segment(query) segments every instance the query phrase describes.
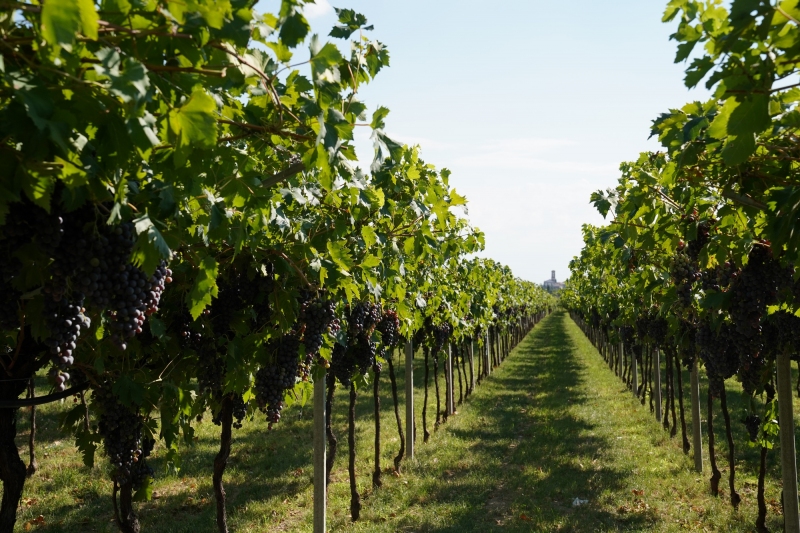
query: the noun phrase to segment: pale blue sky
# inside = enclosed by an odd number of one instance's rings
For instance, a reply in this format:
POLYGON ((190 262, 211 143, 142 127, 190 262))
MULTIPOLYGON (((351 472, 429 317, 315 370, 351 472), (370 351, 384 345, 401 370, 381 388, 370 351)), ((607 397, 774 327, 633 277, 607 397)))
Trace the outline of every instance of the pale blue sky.
MULTIPOLYGON (((375 27, 371 35, 389 46, 391 66, 360 94, 372 110, 381 105, 391 109, 386 131, 401 141, 420 144, 425 161, 452 170, 452 185, 469 199, 469 219, 486 233, 486 255, 510 266, 518 277, 541 283, 554 268, 560 281, 568 275, 568 263, 581 249, 581 224, 603 222, 589 203, 590 192, 616 184, 619 162, 637 158, 640 151, 659 149, 656 141, 648 138, 651 120, 666 109, 709 96, 703 89, 690 92, 683 86, 683 65, 674 65, 675 42, 668 40, 676 25, 660 23, 666 0, 574 0, 570 2, 535 0, 319 0, 306 10, 314 31, 325 35, 336 19, 330 4, 362 12, 375 27)), ((372 160, 367 128, 356 141, 361 161, 372 160)), ((277 0, 262 1, 261 9, 276 12, 277 0)), ((307 58, 307 52, 298 52, 296 58, 307 58)))

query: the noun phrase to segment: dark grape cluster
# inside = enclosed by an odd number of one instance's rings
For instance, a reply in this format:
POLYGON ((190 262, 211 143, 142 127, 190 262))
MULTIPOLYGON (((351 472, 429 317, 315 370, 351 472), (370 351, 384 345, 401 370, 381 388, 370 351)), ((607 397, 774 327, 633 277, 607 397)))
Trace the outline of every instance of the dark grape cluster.
POLYGON ((330 331, 336 319, 335 312, 335 304, 329 301, 316 299, 312 299, 304 302, 301 306, 299 320, 305 327, 303 336, 303 340, 307 354, 317 354, 324 342, 324 335, 330 331))
MULTIPOLYGON (((26 199, 22 201, 11 204, 3 228, 4 244, 11 250, 15 250, 24 245, 30 243, 36 244, 45 256, 52 257, 61 244, 64 236, 64 220, 56 208, 49 213, 26 199)), ((11 267, 18 266, 19 262, 15 260, 11 267)))
POLYGON ((710 235, 711 223, 707 220, 703 220, 697 226, 697 237, 693 240, 689 241, 687 248, 687 253, 689 257, 695 260, 699 257, 700 252, 710 239, 710 235))
POLYGON ((153 443, 150 439, 143 438, 143 421, 138 412, 122 404, 112 390, 108 383, 94 390, 93 399, 99 409, 99 419, 98 428, 103 440, 105 452, 114 470, 112 477, 119 484, 133 483, 134 489, 138 489, 147 478, 153 475, 152 470, 146 466, 145 460, 152 449, 153 443))
POLYGON ((198 356, 198 365, 196 374, 200 391, 213 397, 219 399, 223 388, 223 381, 226 368, 224 359, 219 354, 213 339, 207 339, 195 348, 198 356))
POLYGON ((689 307, 692 302, 692 287, 694 282, 700 279, 699 267, 696 262, 685 252, 679 250, 673 257, 670 267, 670 275, 673 282, 676 287, 680 304, 685 307, 689 307))
POLYGON ((254 314, 255 312, 257 326, 262 326, 270 321, 271 317, 271 311, 269 299, 270 295, 274 290, 274 265, 270 263, 265 266, 265 272, 259 271, 256 276, 251 285, 251 292, 254 314))
POLYGON ((648 336, 659 346, 665 346, 668 334, 668 323, 666 319, 660 316, 658 316, 649 322, 648 336))
MULTIPOLYGON (((232 409, 233 421, 232 426, 236 429, 241 429, 243 421, 247 414, 247 406, 241 394, 231 394, 230 399, 232 403, 232 409)), ((221 425, 221 411, 212 417, 212 422, 216 425, 221 425)))
POLYGON ((682 363, 686 369, 691 369, 695 359, 697 351, 696 336, 697 329, 696 324, 688 320, 681 320, 678 325, 678 331, 676 340, 681 347, 682 363))
POLYGON ((719 265, 716 269, 717 278, 716 283, 720 290, 727 290, 739 275, 740 270, 731 262, 726 262, 725 264, 719 265))
POLYGON ((443 323, 437 326, 434 326, 433 331, 433 338, 434 342, 433 351, 434 356, 440 352, 448 341, 453 331, 453 329, 451 325, 447 323, 443 323))
POLYGON ((642 341, 648 336, 651 322, 652 318, 649 313, 645 312, 641 312, 638 316, 635 321, 636 334, 639 340, 642 341))
POLYGON ((280 420, 280 413, 283 407, 283 401, 284 393, 295 386, 298 374, 300 342, 296 334, 292 333, 283 336, 276 341, 271 342, 268 348, 273 358, 273 362, 264 366, 257 372, 255 380, 256 400, 261 411, 266 413, 270 428, 280 420))
POLYGON ((233 403, 233 415, 234 419, 233 426, 236 429, 241 429, 243 421, 247 414, 247 406, 244 401, 243 396, 239 394, 235 394, 232 399, 233 403))
POLYGON ((370 335, 372 331, 381 318, 381 311, 379 306, 368 302, 359 302, 351 307, 348 317, 348 331, 352 339, 363 334, 370 335))
POLYGON ((19 326, 18 303, 20 293, 17 291, 7 282, 0 277, 0 302, 4 303, 0 307, 0 330, 8 330, 13 329, 19 326))
POLYGON ((751 442, 756 442, 758 437, 759 432, 761 425, 761 419, 758 415, 750 413, 741 421, 745 426, 748 433, 749 438, 751 442))
POLYGON ((244 307, 251 295, 248 286, 248 280, 244 274, 237 272, 233 272, 225 279, 221 279, 218 283, 218 295, 211 305, 210 314, 214 327, 215 334, 220 335, 224 335, 229 332, 231 321, 234 315, 244 307))
POLYGON ((353 351, 347 347, 337 342, 334 346, 331 359, 331 370, 336 378, 346 387, 350 386, 352 377, 355 373, 357 366, 353 351))
MULTIPOLYGON (((45 297, 43 314, 50 335, 45 342, 50 351, 55 367, 65 370, 74 363, 74 353, 82 329, 88 329, 92 321, 84 314, 83 301, 81 297, 76 302, 60 296, 57 301, 51 297, 45 297)), ((69 376, 66 372, 60 373, 56 371, 50 374, 51 380, 55 386, 56 390, 61 391, 65 390, 69 376)))
POLYGON ((713 374, 724 380, 729 378, 736 374, 739 369, 740 363, 739 348, 738 343, 739 339, 735 328, 731 323, 727 322, 721 324, 718 331, 714 331, 708 320, 700 323, 696 331, 695 341, 699 354, 709 373, 713 374))
MULTIPOLYGON (((761 342, 760 358, 772 360, 780 354, 788 351, 791 355, 791 359, 796 361, 800 360, 800 318, 792 313, 784 310, 780 310, 768 316, 764 321, 762 334, 749 341, 754 345, 756 340, 761 342)), ((762 372, 760 384, 769 381, 769 376, 762 372)), ((757 357, 760 352, 753 351, 757 357)))
POLYGON ((122 288, 115 294, 109 307, 112 311, 110 325, 112 332, 112 339, 122 348, 126 348, 125 339, 142 333, 142 327, 147 316, 157 312, 161 296, 165 288, 165 284, 171 281, 171 273, 163 260, 153 275, 149 277, 140 269, 130 264, 124 266, 124 272, 121 268, 118 278, 122 288))
POLYGON ((91 208, 85 208, 65 216, 64 246, 60 247, 55 254, 52 295, 56 298, 63 293, 67 285, 66 278, 70 278, 75 292, 85 295, 87 304, 101 312, 107 312, 112 339, 120 348, 126 349, 126 340, 140 333, 146 317, 156 312, 166 284, 172 281, 172 273, 163 260, 151 276, 130 262, 136 238, 135 226, 130 222, 112 226, 96 222, 91 208))
POLYGON ((400 325, 397 313, 393 310, 386 310, 376 328, 381 333, 383 345, 387 347, 396 347, 399 341, 399 327, 400 325))
MULTIPOLYGON (((356 342, 347 348, 351 352, 357 371, 361 374, 365 374, 371 368, 376 365, 376 355, 377 345, 368 337, 362 335, 356 338, 356 342)), ((378 371, 381 371, 378 366, 378 371)))
POLYGON ((631 326, 625 325, 621 327, 619 331, 622 342, 626 344, 633 342, 634 338, 634 328, 631 326))
POLYGON ((788 286, 792 280, 790 272, 780 266, 779 262, 773 258, 770 248, 765 245, 755 245, 749 255, 747 264, 732 284, 729 292, 731 296, 730 314, 740 333, 746 337, 752 337, 760 334, 760 322, 766 311, 767 306, 777 303, 780 291, 788 286))
POLYGON ((176 320, 175 326, 178 332, 178 341, 181 347, 196 350, 203 344, 204 340, 203 332, 205 327, 202 321, 193 322, 191 315, 187 312, 183 312, 176 320))

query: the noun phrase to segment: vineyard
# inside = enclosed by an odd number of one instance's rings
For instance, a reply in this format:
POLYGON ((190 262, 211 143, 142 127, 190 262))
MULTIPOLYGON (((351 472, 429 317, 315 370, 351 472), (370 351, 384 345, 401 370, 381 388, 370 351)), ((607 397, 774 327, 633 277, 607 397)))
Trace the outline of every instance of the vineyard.
POLYGON ((757 471, 757 515, 752 526, 759 532, 768 531, 768 500, 779 500, 779 522, 786 531, 799 531, 796 454, 793 406, 794 385, 791 379, 791 365, 800 350, 800 250, 798 238, 798 131, 797 42, 800 13, 796 2, 734 1, 729 11, 718 4, 675 0, 668 4, 663 20, 677 23, 678 62, 689 59, 685 80, 688 88, 704 82, 714 98, 665 112, 653 122, 651 134, 661 142, 664 151, 641 154, 637 160, 622 164, 618 186, 592 195, 592 202, 609 223, 603 227, 584 226, 584 250, 571 264, 572 274, 561 300, 623 382, 693 457, 696 471, 707 473, 709 492, 726 498, 735 511, 742 503, 740 469, 757 471), (782 491, 767 495, 767 476, 780 476, 782 491), (701 372, 709 382, 701 398, 698 382, 701 372), (731 410, 730 395, 746 398, 731 410), (709 463, 704 466, 702 447, 709 463))
POLYGON ((800 4, 797 0, 669 1, 662 21, 675 26, 676 63, 685 62, 685 87, 705 86, 713 96, 658 115, 650 132, 662 147, 621 165, 619 183, 590 197, 606 225, 583 225, 583 246, 558 297, 483 255, 487 237, 467 219, 467 200, 451 184, 451 173, 421 160, 421 147, 402 144, 387 133, 388 108, 369 108, 358 92, 389 67, 390 55, 364 14, 338 7, 327 37, 312 33, 305 0, 281 0, 275 13, 259 14, 255 0, 48 0, 0 2, 0 333, 0 531, 210 531, 447 530, 779 530, 800 533, 795 424, 800 373, 800 106, 800 4), (371 132, 372 152, 367 164, 355 154, 357 127, 371 132), (398 502, 426 509, 397 517, 398 502))
POLYGON ((325 531, 326 489, 337 455, 347 449, 351 521, 358 521, 362 507, 356 469, 356 407, 359 396, 372 396, 373 488, 381 487, 386 466, 381 438, 400 436, 390 472, 399 474, 417 444, 422 446, 553 305, 553 297, 492 260, 476 258, 485 236, 464 217, 466 201, 450 184, 448 172, 421 161, 418 148, 396 143, 385 131, 388 109, 380 107, 369 118, 358 92, 389 65, 389 53, 361 14, 342 8, 327 41, 311 33, 301 1, 283 0, 278 14, 256 14, 252 0, 159 2, 51 0, 2 3, 2 73, 0 213, 0 276, 2 348, 0 355, 0 477, 3 485, 0 533, 45 526, 44 516, 17 523, 27 481, 48 458, 36 445, 36 407, 72 397, 73 407, 58 416, 58 432, 78 449, 86 466, 109 479, 107 504, 119 531, 137 533, 160 473, 178 474, 185 464, 204 460, 213 489, 217 531, 228 531, 225 479, 237 433, 257 419, 265 432, 280 432, 283 409, 292 404, 313 424, 312 439, 302 445, 314 462, 314 531, 325 531), (368 170, 359 167, 352 140, 356 127, 371 128, 375 156, 368 170), (216 454, 193 456, 200 429, 216 432, 216 454), (21 413, 28 413, 28 461, 21 459, 16 437, 21 413), (421 418, 414 411, 413 366, 424 368, 421 418), (347 433, 334 431, 332 411, 347 404, 347 433), (381 413, 393 408, 396 428, 381 426, 381 413), (389 379, 392 403, 381 402, 380 387, 389 379), (394 362, 404 366, 404 380, 398 383, 394 362), (308 60, 292 59, 302 49, 308 60))

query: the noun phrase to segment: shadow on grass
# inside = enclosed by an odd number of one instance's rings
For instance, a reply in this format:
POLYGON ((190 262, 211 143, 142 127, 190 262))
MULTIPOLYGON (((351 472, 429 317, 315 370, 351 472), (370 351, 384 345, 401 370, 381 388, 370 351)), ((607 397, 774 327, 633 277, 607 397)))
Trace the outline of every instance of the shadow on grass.
POLYGON ((600 491, 622 490, 629 474, 610 467, 584 468, 613 444, 606 439, 593 434, 594 425, 571 414, 570 407, 588 402, 575 347, 566 330, 567 314, 557 313, 540 324, 517 349, 513 357, 507 360, 502 371, 485 383, 488 394, 477 395, 470 407, 483 415, 481 424, 475 427, 451 429, 456 437, 474 443, 470 450, 480 471, 470 473, 470 477, 489 479, 494 486, 487 494, 487 484, 433 481, 428 489, 426 501, 463 504, 447 525, 419 521, 411 517, 400 520, 401 529, 442 532, 489 531, 593 531, 602 526, 636 528, 645 526, 653 517, 643 514, 623 516, 609 513, 594 504, 600 491), (576 508, 571 504, 575 498, 590 500, 589 504, 576 508))

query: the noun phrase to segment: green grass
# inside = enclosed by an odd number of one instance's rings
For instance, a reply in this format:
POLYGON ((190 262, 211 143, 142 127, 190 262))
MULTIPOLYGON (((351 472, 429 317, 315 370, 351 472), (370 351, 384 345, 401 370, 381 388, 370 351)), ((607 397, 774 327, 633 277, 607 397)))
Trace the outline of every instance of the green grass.
MULTIPOLYGON (((360 394, 357 409, 358 480, 364 506, 359 523, 349 521, 349 489, 347 471, 347 393, 339 388, 334 405, 334 422, 340 445, 329 494, 329 530, 354 532, 619 531, 751 531, 756 512, 755 481, 757 451, 746 447, 743 425, 738 423, 746 403, 736 383, 729 383, 729 402, 737 436, 737 486, 743 499, 739 512, 732 511, 725 497, 715 498, 708 493, 708 473, 694 474, 691 461, 680 449, 680 438, 670 439, 646 408, 637 403, 566 314, 559 311, 539 324, 448 423, 435 432, 428 444, 421 444, 422 388, 417 387, 417 458, 406 462, 401 476, 385 472, 383 489, 371 490, 373 428, 371 387, 360 394), (586 505, 573 507, 573 499, 589 500, 586 505)), ((234 433, 234 448, 225 480, 232 532, 311 531, 312 490, 310 410, 292 407, 273 431, 268 431, 261 415, 234 433)), ((54 532, 115 531, 110 498, 111 491, 102 456, 93 470, 83 467, 78 452, 57 430, 58 418, 71 404, 49 404, 39 411, 39 472, 27 482, 18 527, 42 514, 45 524, 33 525, 31 531, 54 532)), ((167 474, 157 447, 153 464, 158 474, 155 500, 137 506, 145 533, 215 532, 213 494, 209 483, 219 430, 208 418, 198 426, 196 444, 185 451, 180 475, 167 474)), ((386 370, 382 380, 382 436, 385 467, 389 467, 399 445, 386 370)), ((777 450, 771 452, 767 493, 770 529, 780 530, 777 450)), ((722 417, 718 415, 718 463, 726 467, 722 417)), ((27 441, 27 410, 21 411, 19 444, 27 441)), ((422 384, 422 363, 416 359, 415 383, 422 384)), ((402 397, 403 371, 398 367, 398 383, 402 397)), ((723 471, 723 489, 727 489, 725 467, 723 471)))

